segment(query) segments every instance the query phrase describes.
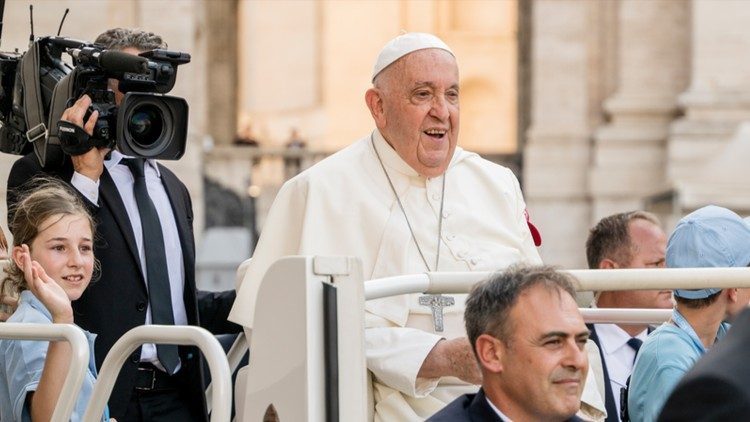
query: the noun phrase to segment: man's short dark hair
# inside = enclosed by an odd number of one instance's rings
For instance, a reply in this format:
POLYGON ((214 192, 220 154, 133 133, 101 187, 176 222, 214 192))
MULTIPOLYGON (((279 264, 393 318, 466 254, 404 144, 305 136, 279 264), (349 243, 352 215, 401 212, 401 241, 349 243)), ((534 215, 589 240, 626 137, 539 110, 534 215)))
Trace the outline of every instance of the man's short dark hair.
MULTIPOLYGON (((483 334, 489 334, 508 344, 512 328, 508 321, 508 315, 522 293, 535 286, 540 285, 551 291, 564 292, 574 297, 576 293, 573 284, 573 277, 550 266, 531 266, 513 265, 504 271, 495 273, 487 280, 478 284, 473 288, 466 301, 464 320, 468 337, 476 354, 475 343, 478 337, 483 334)), ((528 317, 533 318, 533 314, 528 317)))
POLYGON ((103 45, 106 49, 121 50, 131 47, 141 51, 147 51, 157 49, 166 49, 167 45, 160 36, 152 32, 149 32, 138 29, 122 28, 115 28, 107 30, 96 38, 95 43, 103 45))
POLYGON ((634 252, 629 233, 629 225, 632 221, 640 219, 647 221, 655 225, 660 226, 659 220, 655 215, 645 211, 632 211, 616 214, 603 218, 590 230, 586 245, 586 253, 589 269, 598 269, 601 261, 605 259, 610 259, 624 266, 630 263, 634 252))

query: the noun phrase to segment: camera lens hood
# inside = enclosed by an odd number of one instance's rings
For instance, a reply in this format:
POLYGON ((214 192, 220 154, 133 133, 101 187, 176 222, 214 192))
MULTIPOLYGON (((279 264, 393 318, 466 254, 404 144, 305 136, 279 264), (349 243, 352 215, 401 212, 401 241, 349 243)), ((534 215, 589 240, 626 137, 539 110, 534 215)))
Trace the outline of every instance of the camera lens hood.
POLYGON ((125 96, 118 110, 117 123, 117 130, 118 148, 123 154, 147 158, 177 160, 184 154, 187 138, 188 105, 186 101, 182 98, 153 93, 129 92, 125 96))

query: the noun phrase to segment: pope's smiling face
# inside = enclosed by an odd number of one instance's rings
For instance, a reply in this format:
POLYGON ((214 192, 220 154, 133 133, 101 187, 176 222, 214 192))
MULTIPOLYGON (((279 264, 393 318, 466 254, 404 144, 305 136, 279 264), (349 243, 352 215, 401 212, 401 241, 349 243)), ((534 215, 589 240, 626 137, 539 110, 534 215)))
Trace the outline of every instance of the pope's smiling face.
POLYGON ((376 78, 375 87, 368 91, 366 99, 378 128, 388 143, 392 146, 402 159, 418 173, 427 177, 437 177, 445 172, 452 158, 457 142, 459 127, 459 102, 458 69, 454 56, 444 50, 432 48, 415 51, 401 58, 388 67, 376 78))

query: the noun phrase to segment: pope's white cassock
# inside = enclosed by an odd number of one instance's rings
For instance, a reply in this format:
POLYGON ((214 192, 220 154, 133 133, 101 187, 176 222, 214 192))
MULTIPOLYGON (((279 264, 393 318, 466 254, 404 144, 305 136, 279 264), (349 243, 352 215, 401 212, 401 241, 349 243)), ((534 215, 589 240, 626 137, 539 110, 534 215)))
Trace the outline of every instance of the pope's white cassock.
MULTIPOLYGON (((243 285, 239 286, 236 302, 229 319, 246 327, 252 327, 254 303, 260 281, 270 265, 281 257, 289 255, 343 255, 359 257, 362 261, 365 280, 427 271, 412 238, 405 219, 373 148, 377 148, 431 270, 434 266, 440 217, 442 222, 439 271, 473 271, 501 269, 515 262, 542 263, 524 217, 525 205, 517 179, 510 170, 457 147, 446 173, 445 198, 441 217, 442 177, 426 178, 419 175, 404 161, 377 131, 322 161, 284 184, 269 213, 243 285)), ((392 421, 424 420, 461 394, 477 391, 477 387, 454 378, 428 379, 416 378, 426 356, 440 339, 465 336, 463 317, 465 295, 455 295, 456 305, 445 308, 445 332, 435 333, 431 309, 418 303, 419 294, 372 300, 366 303, 366 349, 368 370, 372 371, 375 403, 375 420, 392 421)))

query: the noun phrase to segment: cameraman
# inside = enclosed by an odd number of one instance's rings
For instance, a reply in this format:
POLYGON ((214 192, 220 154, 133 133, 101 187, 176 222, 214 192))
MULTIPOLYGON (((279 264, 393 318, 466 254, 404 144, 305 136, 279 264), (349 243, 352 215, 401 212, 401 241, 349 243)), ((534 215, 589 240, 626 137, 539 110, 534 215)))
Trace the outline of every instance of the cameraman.
MULTIPOLYGON (((81 155, 73 156, 57 169, 42 169, 32 152, 15 162, 8 178, 8 209, 12 209, 18 188, 26 181, 41 173, 53 174, 74 186, 87 201, 96 220, 99 237, 95 245, 95 253, 101 264, 101 279, 90 286, 79 300, 73 303, 76 324, 98 335, 94 346, 96 362, 99 368, 113 344, 129 329, 146 324, 199 325, 214 333, 240 332, 240 327, 226 321, 235 297, 235 291, 215 293, 195 291, 195 248, 192 227, 193 214, 189 192, 181 181, 169 170, 150 158, 137 164, 116 150, 94 148, 81 155), (144 200, 152 204, 144 215, 144 200), (139 181, 135 174, 139 172, 146 182, 139 181), (153 231, 154 227, 161 227, 160 233, 153 231)), ((119 421, 174 421, 207 420, 201 356, 195 347, 157 346, 148 343, 131 355, 117 378, 109 403, 111 415, 119 421)), ((110 50, 117 50, 136 55, 142 52, 167 47, 160 36, 139 30, 117 28, 104 32, 94 41, 110 50)), ((96 111, 83 121, 92 99, 85 95, 63 113, 62 118, 82 128, 91 136, 98 116, 96 111)), ((119 106, 123 97, 116 80, 110 79, 109 83, 119 106)))

